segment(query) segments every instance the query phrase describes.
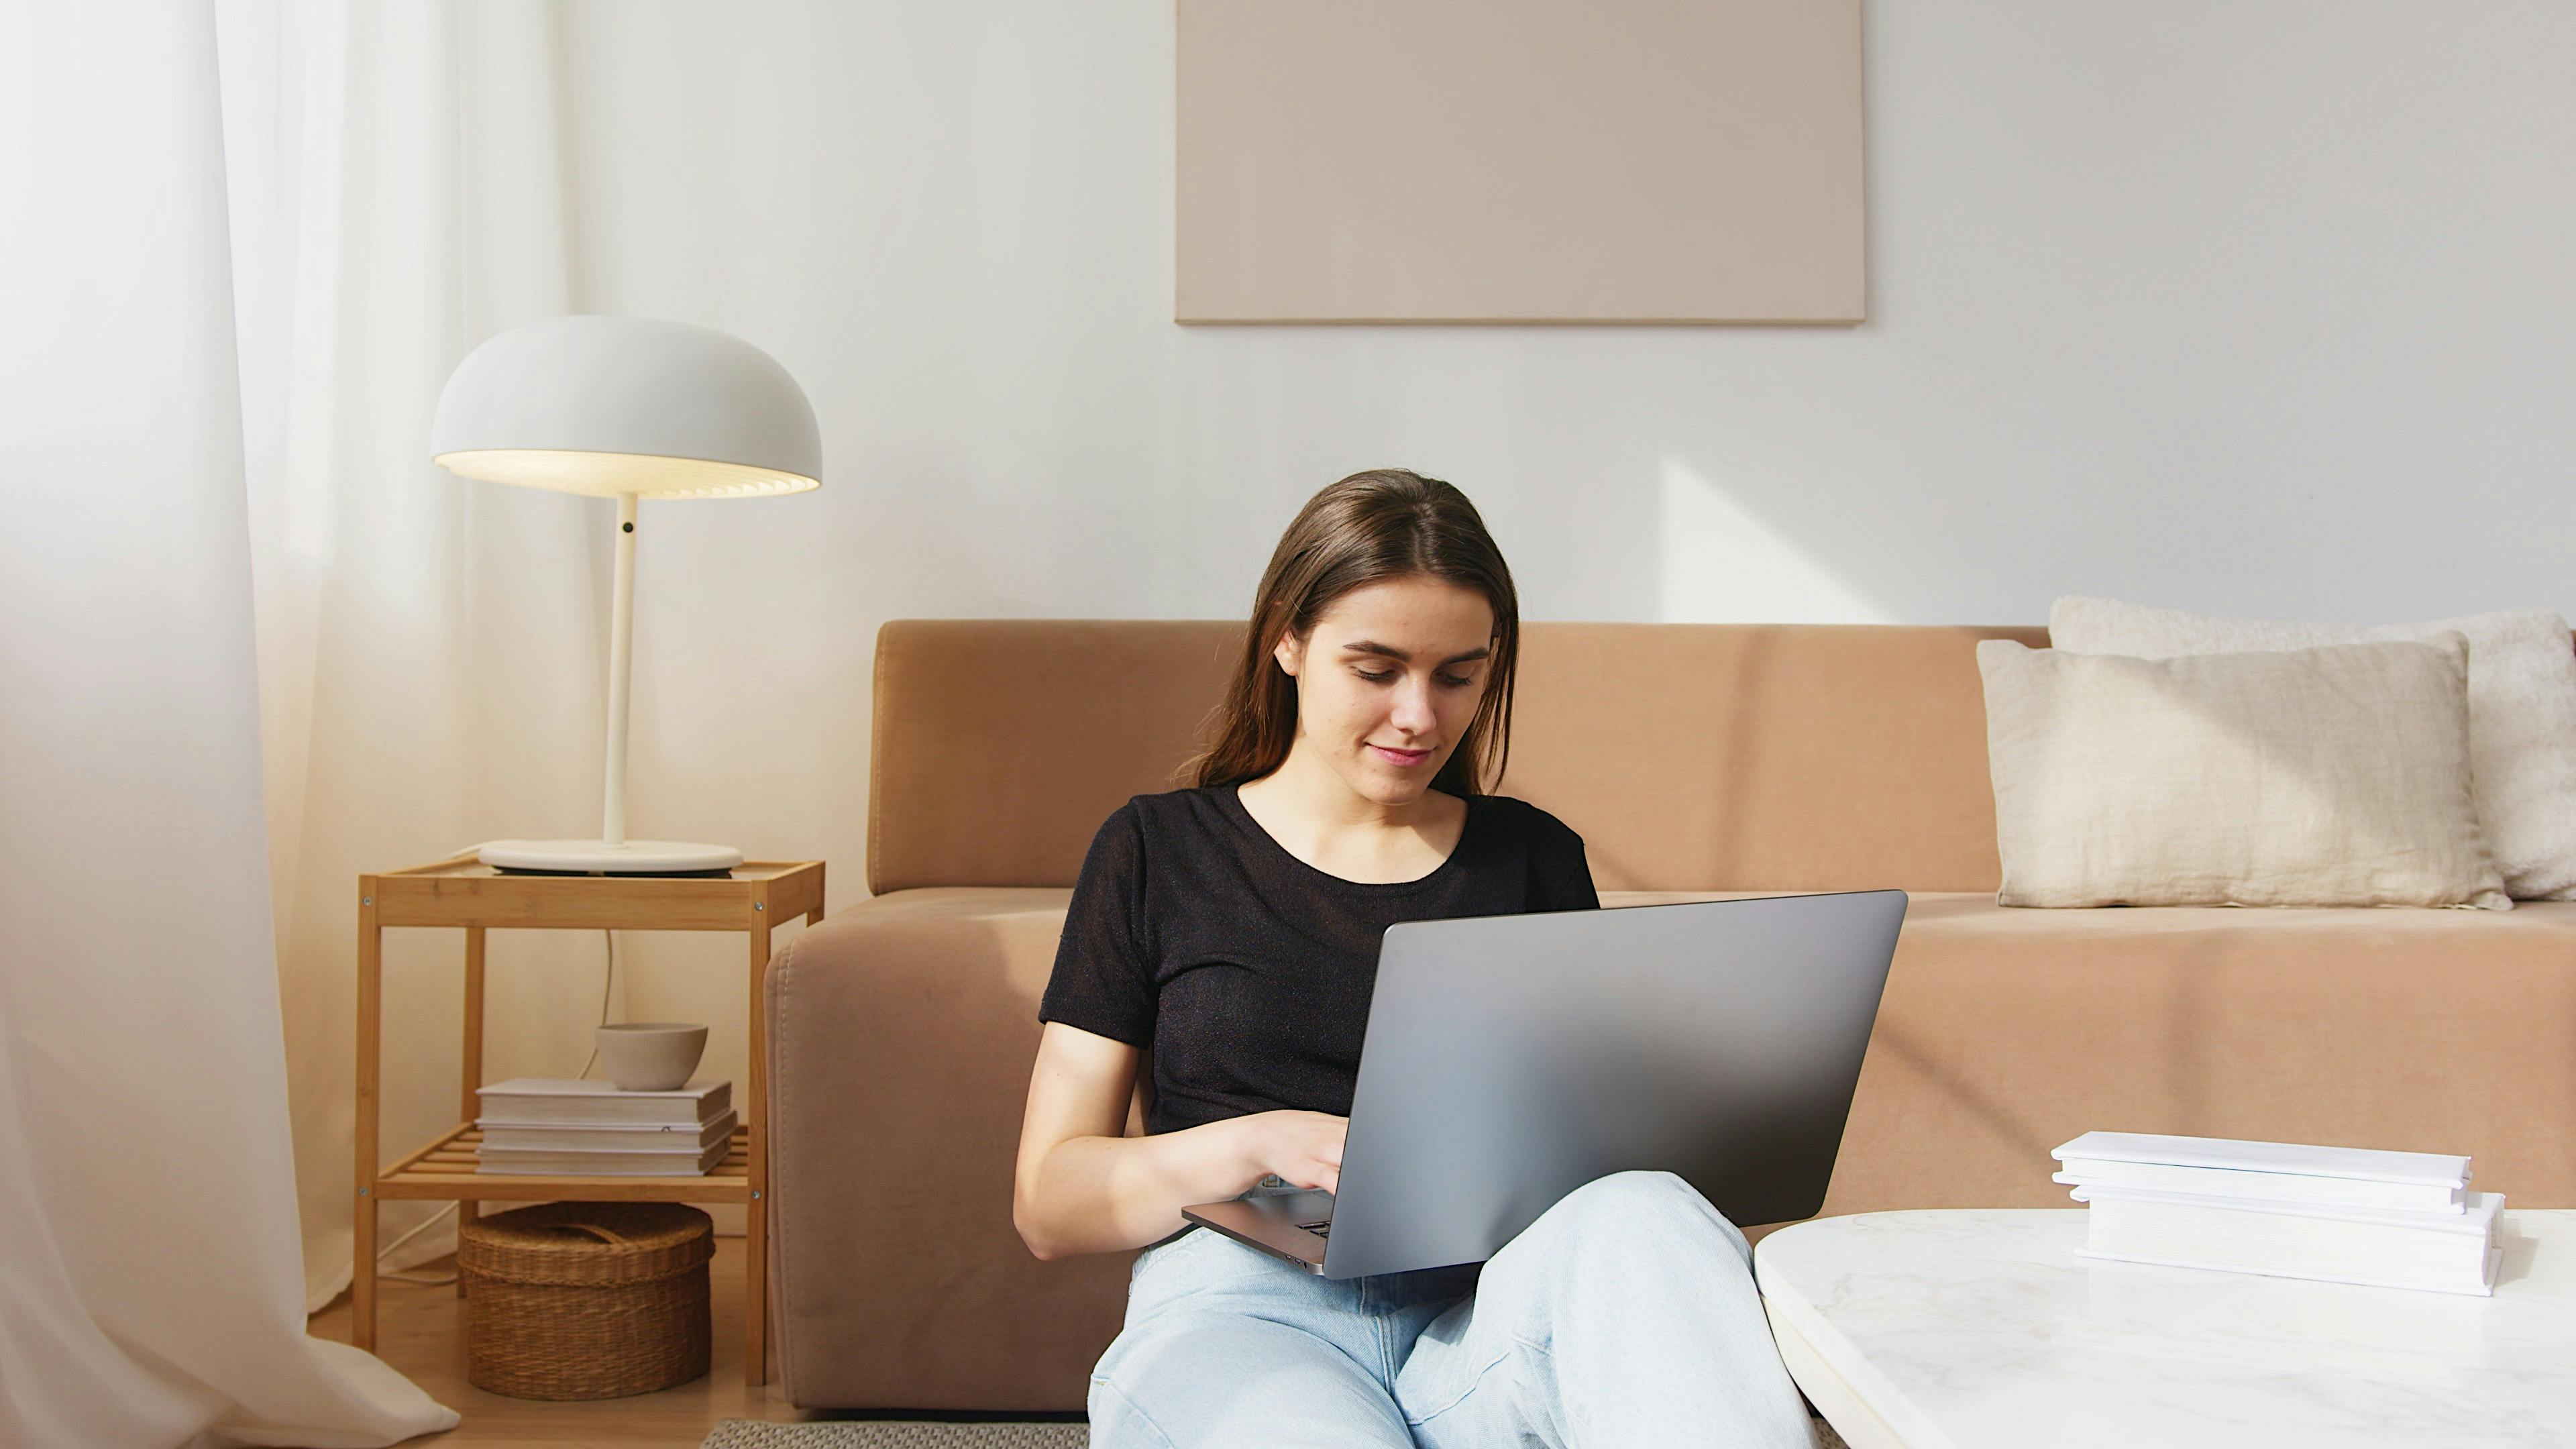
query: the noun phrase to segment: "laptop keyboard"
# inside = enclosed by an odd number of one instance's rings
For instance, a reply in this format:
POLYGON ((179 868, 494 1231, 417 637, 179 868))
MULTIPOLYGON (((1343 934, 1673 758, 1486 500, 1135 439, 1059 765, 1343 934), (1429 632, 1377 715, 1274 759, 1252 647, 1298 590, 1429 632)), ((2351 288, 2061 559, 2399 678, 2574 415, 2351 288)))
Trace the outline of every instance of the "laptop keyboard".
POLYGON ((1329 1238, 1330 1218, 1313 1222, 1296 1224, 1299 1229, 1310 1232, 1319 1237, 1329 1238))

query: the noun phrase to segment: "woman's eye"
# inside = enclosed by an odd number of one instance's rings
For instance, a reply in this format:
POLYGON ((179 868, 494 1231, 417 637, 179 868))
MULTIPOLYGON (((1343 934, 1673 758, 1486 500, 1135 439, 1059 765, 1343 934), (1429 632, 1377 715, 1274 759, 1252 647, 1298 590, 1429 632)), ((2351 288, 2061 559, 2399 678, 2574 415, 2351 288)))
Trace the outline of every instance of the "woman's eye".
MULTIPOLYGON (((1387 683, 1397 677, 1397 671, 1379 671, 1355 670, 1356 675, 1366 681, 1375 684, 1387 683)), ((1437 675, 1435 680, 1442 685, 1455 688, 1467 687, 1475 683, 1474 678, 1449 675, 1437 675)))

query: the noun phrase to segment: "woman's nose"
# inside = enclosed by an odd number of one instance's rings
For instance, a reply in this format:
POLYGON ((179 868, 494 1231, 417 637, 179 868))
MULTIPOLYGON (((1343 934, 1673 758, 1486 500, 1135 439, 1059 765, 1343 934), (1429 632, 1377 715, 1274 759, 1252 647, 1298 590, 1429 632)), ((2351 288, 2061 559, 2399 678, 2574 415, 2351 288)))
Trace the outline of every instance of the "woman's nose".
POLYGON ((1431 706, 1429 685, 1426 681, 1408 680, 1395 691, 1391 722, 1409 735, 1429 734, 1435 727, 1436 716, 1431 706))

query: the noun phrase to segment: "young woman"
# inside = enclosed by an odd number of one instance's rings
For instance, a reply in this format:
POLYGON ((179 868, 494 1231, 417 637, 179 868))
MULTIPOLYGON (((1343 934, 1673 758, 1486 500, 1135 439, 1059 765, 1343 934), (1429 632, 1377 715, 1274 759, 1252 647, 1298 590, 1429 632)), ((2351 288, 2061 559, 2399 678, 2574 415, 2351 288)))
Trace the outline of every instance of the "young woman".
MULTIPOLYGON (((1039 1258, 1139 1248, 1124 1329, 1095 1368, 1089 1402, 1094 1449, 1286 1445, 1548 1445, 1632 1449, 1684 1444, 1809 1449, 1810 1423, 1771 1343, 1741 1234, 1677 1176, 1626 1172, 1579 1188, 1483 1264, 1339 1281, 1320 1278, 1182 1220, 1181 1209, 1269 1185, 1335 1189, 1382 931, 1401 920, 1599 907, 1580 837, 1541 809, 1482 791, 1504 768, 1519 626, 1510 574, 1469 500, 1449 484, 1387 469, 1354 475, 1316 494, 1290 526, 1267 568, 1212 750, 1191 767, 1197 787, 1130 800, 1096 835, 1077 885, 1049 988, 1016 1169, 1014 1222, 1039 1258), (1122 1136, 1141 1064, 1150 1059, 1147 1136, 1122 1136)), ((1599 747, 1619 748, 1617 720, 1602 720, 1599 747)))

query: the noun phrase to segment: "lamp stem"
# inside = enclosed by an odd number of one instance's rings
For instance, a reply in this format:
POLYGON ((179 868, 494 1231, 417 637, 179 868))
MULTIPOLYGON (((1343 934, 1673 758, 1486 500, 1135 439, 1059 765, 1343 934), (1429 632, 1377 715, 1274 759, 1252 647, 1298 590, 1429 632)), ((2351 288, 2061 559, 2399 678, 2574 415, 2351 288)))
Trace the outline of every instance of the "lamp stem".
POLYGON ((602 840, 610 846, 623 846, 626 832, 626 777, 630 667, 632 648, 633 585, 638 497, 630 492, 617 495, 618 513, 614 574, 608 687, 604 821, 602 840))

